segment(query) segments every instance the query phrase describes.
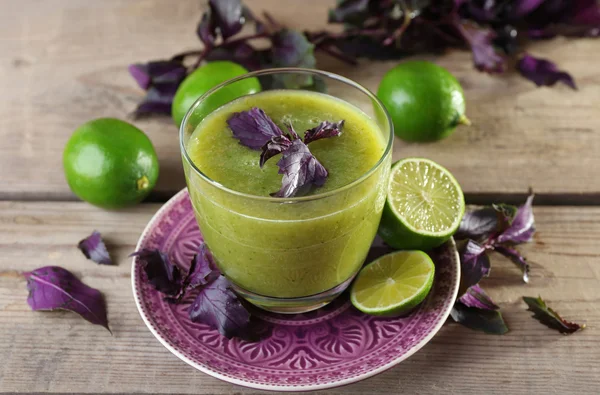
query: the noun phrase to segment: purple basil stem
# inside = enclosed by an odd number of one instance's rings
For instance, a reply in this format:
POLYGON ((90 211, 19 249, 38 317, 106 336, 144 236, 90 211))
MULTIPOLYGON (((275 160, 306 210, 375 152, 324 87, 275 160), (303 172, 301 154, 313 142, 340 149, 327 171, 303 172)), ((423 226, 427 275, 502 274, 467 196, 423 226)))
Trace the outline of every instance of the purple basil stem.
POLYGON ((86 285, 66 269, 55 266, 46 266, 24 274, 27 281, 28 296, 27 301, 32 310, 68 310, 76 313, 93 324, 100 325, 109 330, 105 301, 101 293, 97 290, 86 285))
POLYGON ((495 246, 495 251, 503 255, 511 260, 522 271, 523 275, 523 281, 528 284, 529 278, 530 266, 526 260, 526 258, 521 255, 517 250, 506 246, 495 246))
POLYGON ((92 231, 94 232, 89 236, 78 243, 78 247, 87 258, 99 264, 109 265, 113 264, 104 242, 103 241, 100 233, 96 231, 92 231))
POLYGON ((502 73, 504 70, 504 66, 505 62, 503 57, 497 53, 493 45, 493 39, 497 36, 492 30, 476 28, 458 23, 457 26, 464 38, 469 44, 472 50, 474 64, 478 70, 490 73, 502 73))
POLYGON ((460 252, 461 270, 461 288, 458 295, 462 295, 470 287, 479 283, 482 278, 488 276, 491 268, 490 262, 485 248, 481 246, 473 240, 468 240, 460 252))
POLYGON ((242 145, 255 150, 259 150, 273 137, 283 135, 281 130, 262 109, 254 107, 248 111, 233 113, 226 122, 232 131, 234 137, 238 139, 242 145))
POLYGON ((141 261, 149 282, 158 291, 168 296, 173 297, 179 294, 182 284, 181 275, 178 267, 171 263, 167 254, 157 250, 142 249, 133 253, 129 256, 137 256, 141 261))
POLYGON ((341 130, 344 124, 344 120, 337 122, 333 122, 325 121, 321 122, 317 127, 307 130, 304 136, 304 143, 307 144, 320 139, 325 138, 335 137, 341 135, 342 131, 341 130))
POLYGON ((288 149, 292 144, 289 138, 285 135, 282 135, 273 137, 262 147, 262 151, 259 164, 262 169, 267 160, 278 154, 280 154, 288 149))
POLYGON ((565 320, 555 311, 548 306, 542 298, 539 295, 538 298, 530 297, 523 297, 524 302, 528 305, 528 310, 534 313, 532 317, 548 327, 556 330, 565 335, 571 334, 585 328, 586 324, 579 324, 565 320))
POLYGON ((224 276, 218 276, 215 280, 201 287, 198 295, 190 306, 188 311, 190 319, 194 322, 199 322, 210 326, 217 329, 222 335, 228 338, 236 336, 244 336, 250 321, 250 315, 231 288, 231 285, 224 276))
POLYGON ((464 295, 462 295, 459 299, 460 302, 469 307, 474 307, 479 309, 490 310, 498 310, 499 308, 483 290, 477 285, 473 285, 467 289, 464 295))
POLYGON ((495 241, 496 244, 501 244, 505 243, 518 244, 530 241, 535 233, 535 225, 532 204, 534 195, 530 195, 527 199, 525 204, 519 207, 515 216, 507 229, 498 236, 495 241))
POLYGON ((559 70, 555 64, 545 59, 536 58, 527 54, 518 61, 517 67, 520 73, 526 78, 534 82, 538 86, 552 86, 558 82, 562 82, 576 91, 577 87, 572 77, 566 72, 559 70))
POLYGON ((328 173, 318 160, 313 156, 308 147, 301 139, 294 140, 289 148, 283 152, 282 157, 277 164, 279 168, 279 174, 283 174, 282 187, 278 192, 272 194, 272 196, 286 198, 305 193, 312 185, 317 186, 321 186, 325 183, 328 173))
POLYGON ((499 310, 487 310, 468 306, 457 300, 450 314, 453 320, 471 329, 485 332, 491 334, 501 335, 507 333, 508 329, 499 310))

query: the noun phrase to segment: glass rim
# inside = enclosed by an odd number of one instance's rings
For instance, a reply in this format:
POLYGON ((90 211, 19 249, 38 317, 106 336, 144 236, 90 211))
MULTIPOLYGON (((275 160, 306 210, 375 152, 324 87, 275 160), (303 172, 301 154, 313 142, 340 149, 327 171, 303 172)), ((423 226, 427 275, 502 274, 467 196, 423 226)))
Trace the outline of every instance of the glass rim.
POLYGON ((390 116, 385 107, 378 97, 369 90, 358 83, 350 79, 337 74, 321 70, 302 68, 270 68, 247 73, 237 77, 228 80, 217 85, 201 95, 187 111, 179 127, 180 149, 186 162, 190 165, 191 169, 205 181, 223 191, 231 194, 250 199, 278 203, 284 203, 301 202, 317 200, 332 196, 354 187, 360 184, 376 171, 384 162, 391 150, 394 138, 394 134, 393 123, 390 116), (380 158, 372 167, 359 177, 353 181, 338 188, 326 192, 305 196, 284 198, 268 196, 262 196, 245 193, 227 187, 211 178, 200 170, 190 158, 184 142, 184 138, 185 128, 192 114, 202 101, 220 89, 226 86, 244 79, 266 75, 277 74, 283 73, 290 73, 309 74, 333 79, 351 86, 357 89, 369 97, 382 111, 388 123, 389 131, 386 147, 380 158))

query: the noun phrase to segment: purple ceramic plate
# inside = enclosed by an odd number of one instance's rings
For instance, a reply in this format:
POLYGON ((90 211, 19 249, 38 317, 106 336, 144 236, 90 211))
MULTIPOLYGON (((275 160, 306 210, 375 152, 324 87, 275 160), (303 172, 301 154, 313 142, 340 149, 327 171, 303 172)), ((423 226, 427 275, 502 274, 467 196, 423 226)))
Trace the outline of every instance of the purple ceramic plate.
MULTIPOLYGON (((426 344, 442 326, 448 316, 458 291, 460 266, 455 244, 452 240, 431 254, 436 266, 435 281, 431 292, 421 306, 404 318, 378 318, 362 314, 353 308, 345 293, 330 305, 313 312, 295 315, 284 315, 255 311, 264 324, 268 335, 260 341, 252 343, 236 339, 229 340, 205 325, 190 322, 187 312, 188 304, 173 305, 163 301, 163 297, 149 285, 138 259, 133 260, 132 279, 135 302, 145 323, 157 339, 169 350, 182 360, 205 373, 231 383, 259 389, 285 391, 300 391, 330 388, 355 382, 380 373, 406 359, 426 344)), ((183 190, 161 208, 147 226, 140 239, 137 248, 159 249, 168 252, 172 259, 180 265, 189 263, 202 237, 195 220, 187 190, 183 190)))

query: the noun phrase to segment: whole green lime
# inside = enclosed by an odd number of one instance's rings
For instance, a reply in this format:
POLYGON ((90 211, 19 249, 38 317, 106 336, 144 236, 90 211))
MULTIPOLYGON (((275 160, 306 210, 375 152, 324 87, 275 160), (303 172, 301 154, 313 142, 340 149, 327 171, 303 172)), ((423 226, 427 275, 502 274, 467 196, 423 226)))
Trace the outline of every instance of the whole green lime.
MULTIPOLYGON (((176 92, 172 105, 172 117, 176 125, 179 126, 187 112, 197 99, 209 90, 219 84, 231 79, 248 73, 248 70, 238 64, 228 61, 214 61, 201 66, 184 79, 176 92)), ((242 96, 258 92, 261 90, 261 86, 257 78, 248 78, 234 83, 216 92, 208 98, 206 102, 202 104, 202 112, 207 114, 230 101, 242 96)))
POLYGON ((81 199, 99 207, 111 209, 125 207, 142 201, 154 187, 158 177, 159 167, 156 153, 150 139, 138 128, 122 120, 110 118, 101 118, 86 123, 77 128, 66 144, 63 154, 63 165, 66 179, 72 191, 81 199))
POLYGON ((444 68, 428 61, 409 61, 400 64, 386 73, 380 83, 377 95, 388 111, 393 121, 395 134, 403 140, 420 142, 427 141, 435 141, 449 136, 459 124, 471 124, 465 115, 465 101, 462 87, 455 77, 444 68))

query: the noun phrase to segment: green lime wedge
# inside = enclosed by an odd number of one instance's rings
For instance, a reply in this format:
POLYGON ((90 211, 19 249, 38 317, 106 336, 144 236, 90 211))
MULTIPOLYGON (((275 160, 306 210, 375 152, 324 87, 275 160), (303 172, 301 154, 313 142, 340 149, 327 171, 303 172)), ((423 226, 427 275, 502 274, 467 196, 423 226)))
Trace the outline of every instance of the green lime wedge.
POLYGON ((435 272, 435 267, 430 257, 422 251, 398 251, 381 257, 364 267, 358 275, 351 289, 351 302, 359 310, 367 314, 382 316, 397 316, 407 313, 422 302, 428 294, 432 286, 435 272))
POLYGON ((460 186, 456 180, 448 170, 430 160, 421 158, 406 158, 393 164, 390 175, 390 182, 386 202, 379 229, 379 234, 387 244, 397 249, 407 249, 428 250, 444 243, 455 233, 459 226, 465 210, 464 196, 460 186))

